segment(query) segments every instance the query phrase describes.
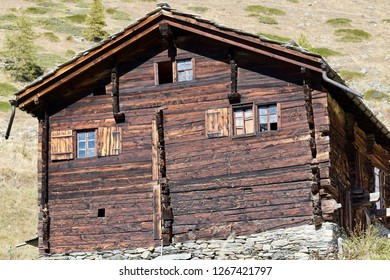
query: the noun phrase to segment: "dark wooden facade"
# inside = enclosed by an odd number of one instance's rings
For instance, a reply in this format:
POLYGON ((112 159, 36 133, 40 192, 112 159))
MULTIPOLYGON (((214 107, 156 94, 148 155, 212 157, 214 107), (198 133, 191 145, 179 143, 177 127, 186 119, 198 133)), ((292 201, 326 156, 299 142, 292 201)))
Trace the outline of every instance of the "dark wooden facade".
POLYGON ((192 239, 226 238, 231 234, 245 234, 309 223, 320 226, 323 221, 333 221, 350 228, 381 216, 389 204, 389 138, 384 127, 381 131, 344 91, 323 81, 321 77, 323 63, 331 70, 321 58, 237 31, 217 26, 213 23, 163 7, 25 89, 18 94, 18 106, 39 118, 39 187, 40 197, 39 242, 41 252, 64 252, 143 247, 192 239), (377 209, 367 196, 375 191, 379 169, 381 173, 379 181, 381 209, 377 209), (179 61, 187 61, 191 68, 191 78, 179 82, 179 61), (85 145, 93 144, 93 156, 84 158, 80 155, 80 141, 85 145), (78 134, 93 132, 94 140, 79 140, 78 134))

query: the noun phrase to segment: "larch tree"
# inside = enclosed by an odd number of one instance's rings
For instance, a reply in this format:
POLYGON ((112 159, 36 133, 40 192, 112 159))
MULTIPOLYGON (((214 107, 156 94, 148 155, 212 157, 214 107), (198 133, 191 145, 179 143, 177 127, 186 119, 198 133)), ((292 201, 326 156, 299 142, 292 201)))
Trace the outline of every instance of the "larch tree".
POLYGON ((16 30, 6 35, 5 39, 3 56, 4 58, 4 69, 16 80, 22 82, 30 82, 37 78, 43 74, 43 70, 37 63, 37 48, 34 42, 35 36, 36 36, 33 30, 31 22, 22 16, 17 19, 17 26, 16 30))
POLYGON ((100 41, 108 35, 108 33, 102 29, 106 26, 103 4, 102 6, 102 4, 100 0, 93 0, 87 19, 87 23, 88 27, 87 28, 84 32, 84 36, 87 40, 95 42, 99 42, 100 41))

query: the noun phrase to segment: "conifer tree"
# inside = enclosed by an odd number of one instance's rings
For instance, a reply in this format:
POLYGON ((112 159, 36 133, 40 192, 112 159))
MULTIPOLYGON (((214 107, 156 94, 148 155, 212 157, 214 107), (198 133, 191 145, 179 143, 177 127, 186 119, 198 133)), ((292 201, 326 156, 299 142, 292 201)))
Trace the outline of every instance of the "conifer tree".
POLYGON ((4 51, 3 53, 5 70, 18 81, 25 82, 30 82, 43 74, 43 70, 37 63, 36 55, 37 53, 37 48, 34 43, 35 36, 36 36, 33 30, 31 22, 22 16, 17 19, 17 29, 11 33, 7 34, 5 38, 4 51))
POLYGON ((84 33, 84 37, 88 40, 95 42, 99 42, 100 41, 108 35, 103 29, 106 25, 103 6, 100 0, 93 0, 89 14, 87 18, 87 23, 88 27, 85 31, 84 33))

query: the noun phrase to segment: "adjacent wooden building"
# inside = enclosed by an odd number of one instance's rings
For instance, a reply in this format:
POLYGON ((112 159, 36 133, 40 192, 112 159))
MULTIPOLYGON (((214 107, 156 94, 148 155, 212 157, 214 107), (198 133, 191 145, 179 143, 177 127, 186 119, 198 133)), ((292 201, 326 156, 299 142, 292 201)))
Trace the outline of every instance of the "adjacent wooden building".
POLYGON ((222 26, 209 21, 163 6, 31 84, 17 94, 17 106, 39 120, 39 245, 41 253, 54 253, 144 247, 192 239, 226 238, 231 234, 245 234, 310 223, 319 227, 323 221, 333 221, 349 229, 376 221, 386 224, 387 208, 390 202, 389 169, 390 133, 364 104, 359 96, 345 85, 341 79, 321 57, 289 44, 283 44, 222 26))

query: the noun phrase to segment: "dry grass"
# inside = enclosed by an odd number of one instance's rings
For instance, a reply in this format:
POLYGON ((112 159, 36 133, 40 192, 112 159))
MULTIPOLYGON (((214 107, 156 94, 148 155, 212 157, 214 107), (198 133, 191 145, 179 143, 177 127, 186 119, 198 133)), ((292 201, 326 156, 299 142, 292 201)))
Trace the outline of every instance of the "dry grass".
POLYGON ((15 245, 23 242, 36 236, 38 216, 37 197, 38 193, 37 188, 37 135, 36 120, 19 111, 16 116, 14 126, 11 132, 11 136, 9 140, 5 140, 3 132, 8 125, 9 112, 0 112, 0 125, 1 129, 0 148, 0 217, 1 224, 0 229, 0 259, 32 259, 37 257, 37 249, 31 246, 27 246, 16 248, 15 245))

